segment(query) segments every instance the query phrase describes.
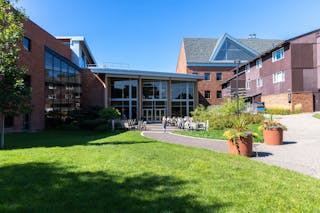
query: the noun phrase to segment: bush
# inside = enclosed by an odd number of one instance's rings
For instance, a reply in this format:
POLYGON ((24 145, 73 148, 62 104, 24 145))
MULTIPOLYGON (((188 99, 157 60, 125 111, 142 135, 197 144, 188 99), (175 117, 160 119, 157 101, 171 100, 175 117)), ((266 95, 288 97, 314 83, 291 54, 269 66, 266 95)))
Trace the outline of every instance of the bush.
POLYGON ((242 116, 247 120, 249 124, 260 124, 264 122, 265 118, 262 114, 256 114, 246 113, 242 113, 241 116, 242 116))
POLYGON ((265 113, 270 114, 283 115, 287 115, 291 114, 291 113, 290 109, 278 108, 266 108, 265 113))
MULTIPOLYGON (((229 99, 225 101, 222 104, 221 108, 219 108, 222 114, 223 113, 225 115, 232 115, 237 113, 237 101, 233 99, 229 99)), ((240 97, 239 100, 239 111, 240 111, 244 110, 245 106, 245 104, 244 99, 240 97)))
POLYGON ((79 123, 84 120, 91 120, 98 119, 100 117, 99 112, 104 108, 100 107, 97 107, 98 106, 94 107, 89 107, 78 110, 76 110, 69 112, 69 116, 71 120, 76 121, 78 123, 79 123))
POLYGON ((194 120, 195 121, 197 122, 198 121, 202 122, 206 120, 207 120, 208 116, 209 116, 209 112, 208 111, 204 106, 200 104, 195 110, 191 112, 191 114, 194 120))
POLYGON ((99 117, 102 119, 106 120, 106 121, 114 119, 120 118, 121 114, 118 109, 112 108, 114 107, 109 107, 107 108, 101 109, 99 112, 99 117))
POLYGON ((107 122, 103 119, 94 119, 92 120, 84 120, 79 123, 80 129, 87 130, 102 130, 101 126, 105 126, 104 130, 108 129, 107 128, 107 122))
MULTIPOLYGON (((235 116, 236 112, 236 102, 234 101, 230 101, 230 100, 223 103, 222 107, 216 108, 218 107, 213 107, 205 108, 205 107, 201 105, 192 112, 190 113, 193 117, 194 121, 200 121, 205 122, 207 119, 209 122, 209 129, 212 130, 222 130, 227 128, 231 128, 231 127, 233 123, 236 118, 235 116)), ((241 117, 245 117, 249 124, 257 124, 262 123, 265 119, 263 115, 259 114, 242 113, 241 117)), ((240 108, 241 110, 245 107, 244 102, 242 98, 239 102, 240 108)))
POLYGON ((45 124, 46 128, 59 128, 61 125, 72 122, 69 120, 66 112, 52 111, 45 113, 45 124))

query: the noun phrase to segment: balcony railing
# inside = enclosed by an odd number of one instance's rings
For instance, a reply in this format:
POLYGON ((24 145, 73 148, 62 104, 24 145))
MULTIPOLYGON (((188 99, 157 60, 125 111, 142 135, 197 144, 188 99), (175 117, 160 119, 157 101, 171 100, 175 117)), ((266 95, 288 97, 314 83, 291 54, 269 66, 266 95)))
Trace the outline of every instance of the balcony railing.
POLYGON ((116 63, 110 62, 106 62, 100 65, 96 64, 89 64, 88 63, 87 68, 91 69, 89 68, 100 68, 115 69, 128 70, 130 69, 130 65, 126 63, 116 63))
MULTIPOLYGON (((236 88, 233 88, 230 87, 222 89, 222 93, 223 97, 235 97, 236 95, 236 88)), ((246 96, 246 88, 239 88, 238 91, 239 96, 243 97, 246 96)))

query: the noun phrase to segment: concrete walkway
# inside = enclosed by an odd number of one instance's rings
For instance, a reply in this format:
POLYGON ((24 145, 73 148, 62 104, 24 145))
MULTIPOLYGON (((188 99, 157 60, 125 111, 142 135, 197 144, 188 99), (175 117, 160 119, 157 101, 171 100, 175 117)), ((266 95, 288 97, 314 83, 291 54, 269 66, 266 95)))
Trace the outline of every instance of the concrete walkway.
MULTIPOLYGON (((284 131, 284 145, 278 146, 270 146, 263 144, 255 143, 253 149, 255 157, 250 158, 271 165, 275 165, 295 171, 318 178, 320 178, 320 120, 312 117, 313 113, 304 113, 304 114, 281 116, 276 116, 275 118, 288 127, 288 131, 284 131)), ((159 125, 148 125, 148 131, 142 132, 143 135, 160 141, 189 146, 202 148, 227 153, 228 151, 227 143, 223 141, 210 139, 196 138, 172 134, 171 131, 178 129, 169 126, 165 134, 159 125)))
POLYGON ((149 137, 155 139, 159 141, 188 146, 203 148, 216 151, 221 152, 227 153, 228 151, 227 143, 223 141, 214 140, 210 139, 195 138, 184 136, 173 134, 169 132, 165 133, 162 132, 164 131, 146 131, 142 133, 144 136, 149 137))
POLYGON ((278 146, 269 146, 264 144, 260 144, 254 148, 255 150, 261 153, 264 153, 264 157, 256 157, 252 159, 263 162, 268 164, 282 167, 302 173, 315 177, 320 178, 320 120, 311 116, 315 113, 305 113, 303 114, 292 115, 282 116, 276 116, 275 118, 287 127, 289 130, 284 132, 284 145, 278 146))

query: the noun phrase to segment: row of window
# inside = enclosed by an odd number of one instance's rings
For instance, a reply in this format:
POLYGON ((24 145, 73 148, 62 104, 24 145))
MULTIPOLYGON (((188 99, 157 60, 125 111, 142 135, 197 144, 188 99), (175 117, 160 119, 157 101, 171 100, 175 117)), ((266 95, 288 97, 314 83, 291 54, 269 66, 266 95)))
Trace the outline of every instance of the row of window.
MULTIPOLYGON (((211 80, 211 73, 209 72, 205 72, 204 75, 204 80, 209 81, 211 80)), ((222 73, 221 72, 217 72, 216 75, 216 79, 217 81, 221 81, 222 79, 222 73)), ((194 72, 191 74, 195 74, 198 75, 198 72, 194 72)))
POLYGON ((81 78, 79 70, 72 64, 59 55, 50 50, 45 50, 45 89, 46 95, 45 108, 46 112, 53 111, 62 112, 66 112, 71 111, 80 107, 81 87, 81 78))
MULTIPOLYGON (((281 48, 273 52, 272 53, 272 62, 275 62, 280 60, 284 58, 284 48, 281 48)), ((261 67, 262 69, 262 60, 261 58, 256 60, 256 68, 260 69, 261 67)), ((250 64, 247 64, 245 67, 245 71, 248 72, 250 72, 250 64)))
MULTIPOLYGON (((284 82, 285 80, 285 73, 284 71, 280 71, 273 74, 273 81, 274 85, 276 83, 284 82)), ((256 84, 257 88, 259 88, 263 86, 263 80, 260 76, 257 80, 256 78, 256 84)), ((246 89, 250 89, 250 81, 247 81, 246 84, 246 89)))
MULTIPOLYGON (((211 97, 211 91, 209 90, 205 90, 204 93, 204 95, 206 99, 210 99, 211 97)), ((216 91, 216 97, 217 99, 221 99, 222 97, 222 92, 223 91, 220 90, 216 91)))

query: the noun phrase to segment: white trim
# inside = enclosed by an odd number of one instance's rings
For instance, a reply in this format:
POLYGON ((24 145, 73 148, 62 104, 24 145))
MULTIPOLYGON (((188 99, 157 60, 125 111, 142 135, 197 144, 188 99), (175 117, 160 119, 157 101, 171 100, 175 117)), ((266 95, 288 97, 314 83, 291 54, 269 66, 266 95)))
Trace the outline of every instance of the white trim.
POLYGON ((262 62, 263 64, 262 59, 263 58, 260 58, 256 60, 256 68, 258 69, 262 68, 262 62))
POLYGON ((260 77, 256 79, 256 84, 257 88, 259 88, 263 86, 263 79, 260 77))
POLYGON ((285 55, 284 54, 284 47, 281 48, 276 50, 272 52, 272 62, 276 62, 280 60, 284 59, 285 55), (278 51, 281 51, 280 56, 280 58, 276 59, 275 56, 278 51))
POLYGON ((250 88, 250 81, 246 81, 246 90, 249 90, 250 88))
POLYGON ((204 81, 211 81, 211 73, 209 72, 205 72, 204 75, 204 81), (206 79, 206 74, 209 74, 209 79, 206 79))
POLYGON ((188 80, 194 81, 199 80, 203 80, 203 76, 199 75, 188 74, 184 74, 169 72, 150 71, 134 70, 130 70, 116 69, 97 67, 93 67, 89 69, 94 73, 102 73, 112 75, 117 75, 122 76, 120 75, 125 75, 125 77, 132 76, 135 78, 143 77, 141 78, 149 77, 153 78, 158 77, 162 77, 165 79, 172 79, 177 80, 175 79, 188 80))
POLYGON ((273 85, 274 84, 282 82, 285 82, 285 72, 283 71, 280 71, 273 73, 272 77, 273 81, 273 85))
POLYGON ((250 67, 251 69, 250 64, 246 64, 245 67, 245 72, 250 72, 250 67))

